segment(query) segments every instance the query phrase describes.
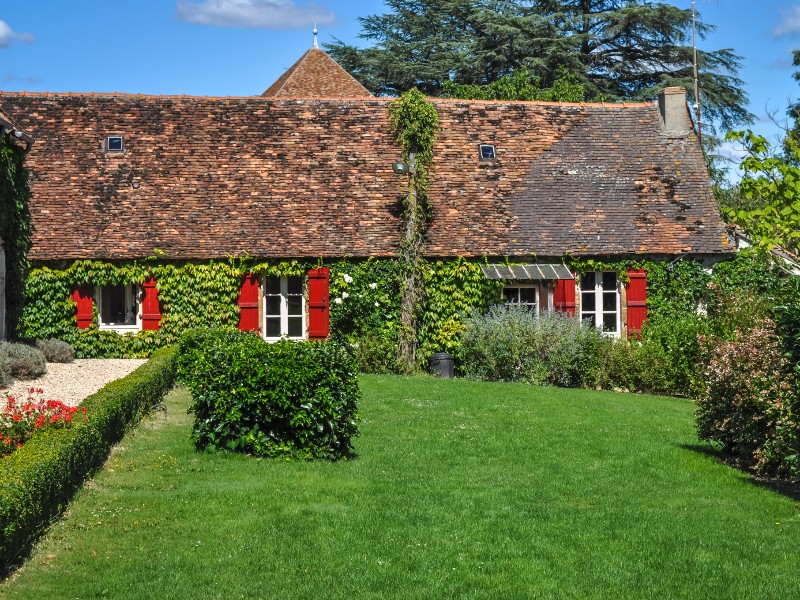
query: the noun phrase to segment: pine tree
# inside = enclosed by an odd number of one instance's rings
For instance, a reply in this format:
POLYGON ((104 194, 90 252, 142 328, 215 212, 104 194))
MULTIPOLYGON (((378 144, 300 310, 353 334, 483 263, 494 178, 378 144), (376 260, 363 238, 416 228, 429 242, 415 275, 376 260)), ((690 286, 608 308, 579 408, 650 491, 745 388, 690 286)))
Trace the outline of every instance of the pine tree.
MULTIPOLYGON (((326 47, 330 54, 368 88, 378 94, 396 95, 415 86, 429 96, 441 95, 446 80, 461 85, 486 86, 524 67, 541 88, 551 88, 564 71, 572 76, 573 83, 585 89, 587 99, 611 101, 652 98, 664 87, 682 85, 693 94, 693 53, 691 45, 691 12, 666 4, 628 0, 387 0, 388 13, 361 18, 361 38, 375 45, 362 49, 336 41, 326 47)), ((753 120, 746 109, 747 97, 737 76, 741 59, 730 49, 698 52, 701 95, 705 121, 712 121, 726 130, 753 120)), ((714 28, 698 20, 699 38, 714 28)))

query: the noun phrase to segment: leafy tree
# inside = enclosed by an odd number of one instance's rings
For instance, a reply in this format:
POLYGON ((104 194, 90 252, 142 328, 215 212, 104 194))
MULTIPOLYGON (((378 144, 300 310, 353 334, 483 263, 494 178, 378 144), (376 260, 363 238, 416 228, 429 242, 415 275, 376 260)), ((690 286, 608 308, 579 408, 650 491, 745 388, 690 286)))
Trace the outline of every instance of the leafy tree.
MULTIPOLYGON (((535 4, 556 23, 560 33, 572 42, 588 81, 587 90, 590 96, 603 96, 609 99, 641 99, 653 97, 666 86, 683 86, 693 94, 693 50, 691 45, 692 23, 691 11, 663 3, 652 3, 640 0, 535 0, 535 4)), ((740 66, 740 58, 730 49, 711 51, 698 50, 698 64, 703 106, 708 117, 726 129, 751 121, 752 117, 745 108, 747 101, 742 82, 736 75, 740 66)), ((698 36, 702 38, 715 28, 696 19, 698 36)))
POLYGON ((759 246, 769 248, 779 245, 795 253, 800 252, 800 165, 800 145, 795 137, 788 136, 784 144, 788 159, 775 153, 765 138, 749 131, 729 133, 727 139, 742 143, 748 153, 741 165, 743 176, 739 187, 743 197, 755 203, 757 208, 749 210, 745 208, 729 209, 725 211, 727 217, 744 228, 759 246))
MULTIPOLYGON (((677 85, 693 90, 691 31, 691 12, 667 4, 630 0, 386 0, 388 13, 361 18, 361 38, 375 45, 361 50, 337 40, 326 47, 332 57, 375 93, 396 95, 415 86, 428 96, 441 95, 448 80, 454 85, 487 86, 525 67, 537 87, 554 89, 559 67, 574 75, 571 84, 584 87, 586 98, 609 100, 653 98, 662 87, 677 85)), ((748 100, 736 75, 741 59, 729 49, 697 52, 705 115, 726 129, 749 122, 752 118, 745 108, 748 100)), ((700 38, 714 28, 698 21, 700 38)))
POLYGON ((538 100, 572 102, 582 102, 585 98, 585 87, 579 83, 579 78, 575 74, 569 73, 561 66, 556 72, 556 79, 550 89, 539 89, 539 79, 531 76, 527 68, 521 67, 509 75, 504 76, 485 86, 474 84, 459 84, 449 80, 444 82, 442 88, 442 96, 452 98, 487 100, 538 100))
POLYGON ((396 95, 415 87, 428 96, 440 96, 445 81, 483 86, 510 74, 524 66, 544 84, 549 85, 558 65, 573 71, 580 66, 567 40, 560 39, 554 23, 529 3, 504 0, 386 0, 389 13, 360 18, 362 32, 359 37, 375 45, 361 50, 337 40, 325 46, 330 55, 369 89, 377 94, 396 95))

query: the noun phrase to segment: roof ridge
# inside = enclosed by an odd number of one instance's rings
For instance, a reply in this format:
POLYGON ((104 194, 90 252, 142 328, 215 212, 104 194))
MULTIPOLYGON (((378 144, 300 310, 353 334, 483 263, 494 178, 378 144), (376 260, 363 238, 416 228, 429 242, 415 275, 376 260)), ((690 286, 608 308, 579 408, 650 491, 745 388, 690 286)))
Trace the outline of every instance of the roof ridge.
MULTIPOLYGON (((120 92, 48 92, 10 91, 0 90, 0 96, 63 97, 125 98, 172 99, 240 100, 289 101, 301 102, 322 101, 384 101, 389 102, 397 99, 390 96, 371 96, 357 97, 349 96, 283 97, 258 95, 252 96, 229 95, 223 96, 180 94, 151 94, 120 92)), ((526 105, 599 107, 604 108, 640 108, 653 106, 653 101, 635 102, 560 102, 533 100, 488 100, 445 98, 432 97, 427 99, 436 104, 526 105)))

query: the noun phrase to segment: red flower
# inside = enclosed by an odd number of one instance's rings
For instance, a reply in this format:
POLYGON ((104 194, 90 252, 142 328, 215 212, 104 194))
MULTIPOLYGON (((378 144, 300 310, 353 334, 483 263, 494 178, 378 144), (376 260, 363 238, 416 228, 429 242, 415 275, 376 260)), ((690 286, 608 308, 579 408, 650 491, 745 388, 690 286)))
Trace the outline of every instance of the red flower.
POLYGON ((11 441, 11 439, 10 438, 6 438, 3 443, 7 446, 10 445, 11 441))
POLYGON ((86 406, 82 407, 82 413, 85 414, 86 414, 88 410, 86 406))
POLYGON ((22 417, 20 414, 14 414, 13 417, 12 417, 15 422, 17 422, 21 421, 22 417))

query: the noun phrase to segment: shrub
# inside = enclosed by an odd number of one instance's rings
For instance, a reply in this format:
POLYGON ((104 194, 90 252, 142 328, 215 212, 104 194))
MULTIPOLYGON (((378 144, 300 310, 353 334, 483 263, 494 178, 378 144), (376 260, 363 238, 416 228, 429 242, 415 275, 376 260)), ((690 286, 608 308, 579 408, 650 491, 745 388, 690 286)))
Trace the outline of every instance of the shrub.
POLYGON ((797 456, 800 449, 800 436, 797 401, 791 387, 792 374, 771 321, 766 319, 747 330, 736 332, 736 339, 732 341, 723 340, 710 348, 708 366, 705 371, 707 391, 698 401, 696 410, 698 434, 701 439, 714 441, 722 445, 723 450, 742 466, 754 469, 759 474, 798 478, 797 456))
POLYGON ((609 341, 601 350, 601 366, 598 372, 597 385, 602 388, 644 393, 671 394, 675 387, 675 374, 669 356, 661 346, 652 343, 648 344, 640 340, 631 340, 618 339, 609 341))
POLYGON ((351 438, 357 434, 357 404, 359 393, 354 357, 341 345, 333 341, 310 342, 294 342, 286 340, 271 344, 250 333, 234 331, 196 330, 182 338, 179 377, 190 389, 194 402, 190 409, 195 415, 193 438, 198 449, 225 449, 272 457, 324 458, 333 460, 348 457, 352 453, 351 438))
POLYGON ((25 344, 8 342, 0 342, 0 362, 4 362, 10 372, 12 377, 20 379, 34 379, 46 373, 46 367, 44 354, 39 350, 25 344))
POLYGON ((53 338, 42 340, 36 340, 35 346, 44 354, 46 362, 57 363, 69 363, 74 361, 75 355, 75 351, 69 343, 53 338))
POLYGON ((352 344, 357 366, 359 372, 381 374, 391 373, 395 374, 401 372, 397 360, 397 344, 396 340, 376 335, 366 334, 359 338, 352 344))
POLYGON ((18 450, 0 461, 0 574, 8 569, 24 552, 53 516, 60 512, 86 477, 104 461, 112 444, 120 440, 130 424, 152 408, 173 385, 175 348, 157 351, 147 363, 123 379, 111 383, 84 401, 89 420, 64 429, 50 428, 34 436, 18 450))
POLYGON ((638 361, 638 376, 640 383, 636 391, 669 395, 697 397, 704 390, 703 375, 703 351, 699 340, 710 332, 708 321, 704 316, 694 313, 676 314, 669 316, 654 313, 643 326, 641 338, 641 355, 638 361))
POLYGON ((577 320, 558 313, 546 312, 538 315, 524 307, 509 305, 496 305, 485 316, 475 313, 467 319, 461 347, 462 371, 468 378, 484 380, 523 381, 535 384, 546 384, 570 387, 593 385, 599 364, 599 351, 605 340, 597 329, 582 324, 577 320))
POLYGON ((10 366, 1 353, 0 354, 0 387, 9 387, 13 381, 13 377, 11 373, 10 366))
POLYGON ((772 304, 770 300, 749 290, 729 291, 710 284, 707 311, 710 328, 713 334, 723 339, 732 340, 736 338, 736 332, 748 330, 765 319, 771 316, 772 304))

